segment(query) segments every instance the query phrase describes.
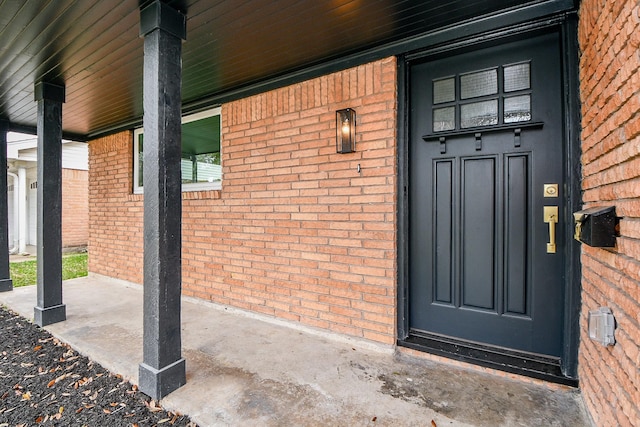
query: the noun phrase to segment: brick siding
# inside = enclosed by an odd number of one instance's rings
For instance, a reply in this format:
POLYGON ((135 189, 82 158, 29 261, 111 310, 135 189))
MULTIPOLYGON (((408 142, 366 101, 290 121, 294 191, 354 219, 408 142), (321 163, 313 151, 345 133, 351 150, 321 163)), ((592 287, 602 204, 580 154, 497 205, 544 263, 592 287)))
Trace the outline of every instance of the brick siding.
MULTIPOLYGON (((221 191, 183 192, 183 294, 192 296, 353 336, 390 344, 395 341, 396 293, 396 63, 393 57, 222 105, 222 146, 223 182, 221 191), (335 110, 352 107, 357 111, 357 141, 355 154, 337 154, 335 146, 335 110)), ((132 194, 132 133, 126 132, 90 142, 90 272, 142 283, 142 196, 132 194)))
POLYGON ((133 182, 133 132, 123 132, 118 134, 95 140, 89 142, 89 216, 90 230, 88 250, 89 254, 89 271, 112 277, 137 283, 143 283, 143 241, 143 209, 141 196, 132 194, 133 182))
POLYGON ((88 172, 84 170, 62 169, 62 244, 64 248, 79 247, 83 247, 87 246, 89 234, 88 211, 88 172))
POLYGON ((583 0, 580 9, 579 41, 581 49, 580 70, 582 113, 582 129, 583 199, 586 207, 615 205, 617 214, 623 217, 617 247, 611 251, 582 245, 582 310, 580 322, 581 338, 579 358, 579 376, 584 399, 596 425, 640 426, 640 248, 640 15, 638 3, 634 1, 622 1, 583 0), (617 320, 616 346, 606 348, 590 340, 588 336, 587 323, 588 311, 605 305, 611 308, 617 320))

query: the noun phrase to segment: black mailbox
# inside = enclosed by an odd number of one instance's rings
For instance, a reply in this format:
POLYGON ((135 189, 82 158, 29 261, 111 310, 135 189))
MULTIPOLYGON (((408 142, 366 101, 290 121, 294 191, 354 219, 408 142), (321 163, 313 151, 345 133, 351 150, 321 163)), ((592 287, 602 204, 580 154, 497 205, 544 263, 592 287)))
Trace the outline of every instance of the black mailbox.
POLYGON ((618 229, 619 219, 616 215, 614 206, 608 207, 594 207, 579 211, 574 213, 575 225, 575 239, 588 245, 594 247, 614 247, 616 242, 616 237, 618 234, 618 229))

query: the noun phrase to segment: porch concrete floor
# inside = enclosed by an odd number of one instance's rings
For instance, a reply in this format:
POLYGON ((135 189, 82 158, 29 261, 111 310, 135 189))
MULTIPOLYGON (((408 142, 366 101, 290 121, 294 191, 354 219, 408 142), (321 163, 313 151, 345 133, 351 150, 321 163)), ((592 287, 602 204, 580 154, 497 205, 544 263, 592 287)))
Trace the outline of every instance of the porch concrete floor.
MULTIPOLYGON (((493 426, 590 426, 578 390, 529 383, 394 353, 390 348, 311 331, 286 322, 271 320, 185 297, 182 306, 183 353, 187 368, 187 384, 163 399, 162 404, 168 409, 189 415, 201 426, 493 426)), ((46 327, 51 333, 111 371, 137 383, 138 366, 142 359, 142 287, 97 276, 66 280, 63 288, 68 320, 46 327)), ((0 294, 0 303, 32 320, 37 288, 31 285, 0 294)))

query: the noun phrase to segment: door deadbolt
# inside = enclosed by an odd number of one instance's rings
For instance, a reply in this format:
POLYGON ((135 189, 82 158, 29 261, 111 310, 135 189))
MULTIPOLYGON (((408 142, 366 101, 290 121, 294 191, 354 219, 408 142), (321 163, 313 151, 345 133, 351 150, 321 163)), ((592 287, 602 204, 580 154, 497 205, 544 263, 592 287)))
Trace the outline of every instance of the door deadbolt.
POLYGON ((558 196, 558 184, 544 184, 543 190, 544 194, 543 196, 546 198, 557 198, 558 196))

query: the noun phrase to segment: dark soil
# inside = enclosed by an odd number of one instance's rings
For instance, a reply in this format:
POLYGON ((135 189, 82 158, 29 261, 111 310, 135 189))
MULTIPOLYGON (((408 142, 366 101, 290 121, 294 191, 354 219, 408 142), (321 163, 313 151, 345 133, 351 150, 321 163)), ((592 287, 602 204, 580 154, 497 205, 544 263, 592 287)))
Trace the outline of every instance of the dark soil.
POLYGON ((12 312, 0 307, 0 427, 55 426, 87 426, 96 427, 119 426, 179 426, 198 427, 186 416, 169 412, 160 407, 157 403, 119 375, 110 373, 98 364, 79 354, 68 345, 60 341, 45 330, 31 323, 12 312))

